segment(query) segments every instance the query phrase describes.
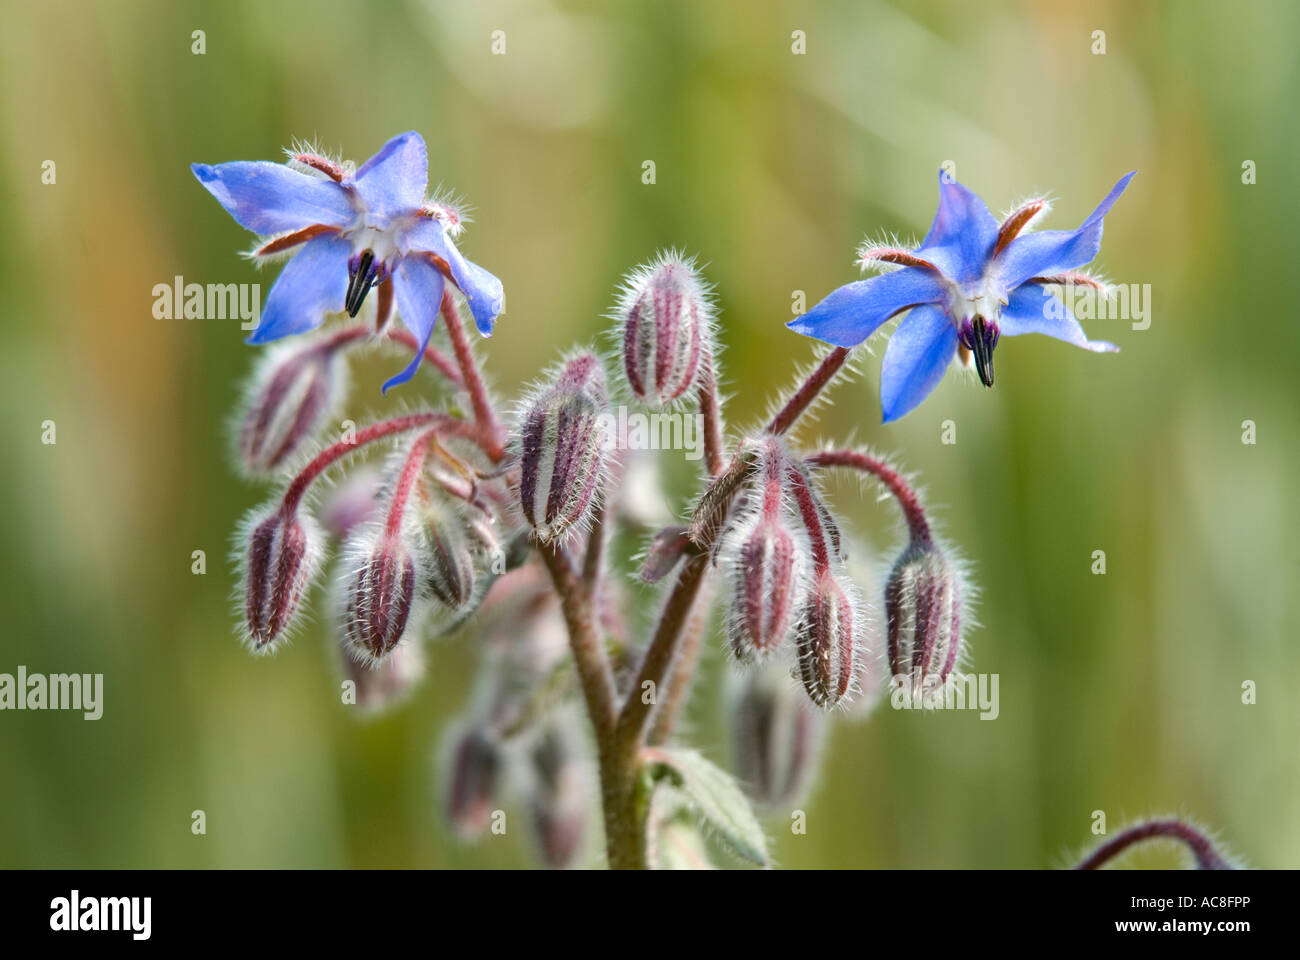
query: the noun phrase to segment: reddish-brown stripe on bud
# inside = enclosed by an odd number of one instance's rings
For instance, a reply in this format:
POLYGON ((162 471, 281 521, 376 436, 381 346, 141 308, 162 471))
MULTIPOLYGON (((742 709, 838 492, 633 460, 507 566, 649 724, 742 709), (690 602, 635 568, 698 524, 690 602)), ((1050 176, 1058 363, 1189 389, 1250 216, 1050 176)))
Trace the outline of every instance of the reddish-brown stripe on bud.
POLYGON ((314 570, 320 547, 320 535, 310 518, 300 516, 297 511, 277 507, 273 513, 254 525, 248 535, 245 553, 244 602, 245 624, 251 644, 256 651, 266 650, 281 636, 294 617, 314 570))
POLYGON ((815 770, 818 754, 825 730, 825 716, 811 705, 782 665, 773 665, 748 672, 735 702, 732 725, 738 774, 748 788, 750 796, 761 809, 773 811, 799 804, 815 770))
POLYGON ((239 462, 246 474, 257 476, 273 472, 291 460, 314 434, 328 414, 338 395, 338 362, 335 352, 321 344, 306 348, 272 353, 255 378, 251 396, 240 424, 237 443, 239 462))
POLYGON ((814 583, 797 636, 797 646, 802 680, 810 699, 819 706, 830 707, 842 702, 851 692, 857 669, 857 648, 861 641, 861 624, 854 598, 827 568, 818 574, 814 583))
POLYGON ((410 552, 398 537, 384 536, 352 577, 344 619, 346 637, 355 655, 364 660, 381 660, 393 650, 405 632, 416 596, 416 569, 410 552))
POLYGON ((500 751, 495 741, 474 726, 452 734, 445 766, 447 816, 459 835, 464 839, 471 839, 481 834, 490 824, 499 779, 501 763, 500 751))
POLYGON ((895 564, 886 586, 885 601, 888 652, 891 670, 895 680, 905 678, 918 685, 945 682, 956 664, 960 650, 962 591, 960 578, 940 549, 932 543, 919 544, 914 541, 895 564))
POLYGON ((622 362, 627 381, 638 400, 650 406, 663 406, 683 396, 693 386, 710 347, 708 342, 711 307, 703 287, 691 264, 676 257, 666 257, 653 266, 639 270, 630 277, 622 294, 617 311, 622 327, 622 362))

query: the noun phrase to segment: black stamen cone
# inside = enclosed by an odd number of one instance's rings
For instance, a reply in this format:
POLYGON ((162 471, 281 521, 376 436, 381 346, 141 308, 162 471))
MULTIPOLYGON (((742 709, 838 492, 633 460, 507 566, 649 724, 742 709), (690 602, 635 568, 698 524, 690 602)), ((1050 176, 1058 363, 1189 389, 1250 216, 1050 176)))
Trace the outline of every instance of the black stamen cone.
POLYGON ((987 387, 992 387, 994 380, 993 355, 993 342, 986 329, 984 318, 980 316, 976 316, 973 321, 973 332, 971 347, 975 362, 976 369, 982 383, 987 387))
POLYGON ((372 250, 365 250, 361 255, 357 268, 350 275, 349 284, 345 298, 345 308, 350 317, 355 318, 375 280, 377 271, 373 267, 374 256, 372 250))

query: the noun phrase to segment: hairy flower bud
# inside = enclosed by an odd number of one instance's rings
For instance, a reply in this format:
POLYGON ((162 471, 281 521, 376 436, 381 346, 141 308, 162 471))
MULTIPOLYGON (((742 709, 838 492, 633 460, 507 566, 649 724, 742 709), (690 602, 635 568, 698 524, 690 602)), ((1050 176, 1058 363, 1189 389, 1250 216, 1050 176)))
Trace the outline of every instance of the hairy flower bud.
POLYGON ((317 342, 272 351, 259 366, 253 378, 248 399, 239 424, 237 439, 238 461, 247 475, 258 476, 274 472, 292 460, 325 420, 342 395, 339 351, 317 342))
POLYGON ((504 558, 491 517, 478 508, 435 498, 425 507, 423 528, 429 555, 426 584, 434 597, 451 610, 459 611, 481 600, 494 572, 503 572, 504 558))
POLYGON ((502 767, 500 749, 493 739, 475 726, 469 726, 459 730, 454 730, 449 738, 444 760, 445 798, 447 817, 461 838, 467 840, 480 836, 490 823, 502 767))
POLYGON ((604 375, 596 355, 582 352, 566 363, 552 383, 525 408, 521 421, 519 444, 520 476, 519 496, 523 514, 540 541, 554 542, 581 525, 587 518, 598 497, 606 463, 608 440, 607 405, 604 375))
POLYGON ((785 504, 788 457, 783 446, 773 438, 762 450, 753 481, 757 489, 750 493, 750 515, 729 532, 721 548, 729 570, 731 599, 726 631, 734 654, 741 659, 766 656, 776 650, 790 634, 799 617, 808 550, 805 536, 791 524, 785 504))
POLYGON ((933 541, 913 539, 891 571, 885 590, 887 645, 890 667, 896 683, 903 678, 918 686, 945 682, 956 665, 961 645, 963 591, 961 578, 953 563, 933 541))
POLYGON ((313 518, 278 504, 268 516, 255 516, 247 526, 244 555, 244 614, 247 637, 255 652, 267 651, 281 638, 297 612, 300 601, 317 567, 321 551, 322 536, 313 518))
POLYGON ((768 811, 788 809, 801 801, 816 769, 818 756, 826 729, 826 716, 809 703, 782 665, 772 665, 748 672, 734 701, 732 726, 737 772, 757 806, 768 811))
POLYGON ((846 585, 827 567, 816 575, 797 634, 797 647, 800 669, 805 689, 813 702, 819 706, 829 708, 842 702, 852 692, 858 673, 857 663, 864 633, 860 605, 850 585, 846 585))
POLYGON ((547 866, 558 869, 572 866, 580 853, 589 817, 588 776, 581 730, 567 713, 555 718, 541 733, 529 754, 532 776, 529 793, 529 805, 540 852, 547 866))
POLYGON ((383 659, 395 648, 406 630, 416 598, 417 573, 412 554, 401 537, 383 533, 349 579, 344 616, 345 637, 353 655, 363 661, 372 663, 383 659))
POLYGON ((615 315, 621 323, 623 367, 628 384, 638 400, 650 406, 663 406, 683 396, 694 384, 703 364, 707 362, 712 310, 706 291, 692 263, 668 252, 650 265, 632 273, 622 291, 615 315))

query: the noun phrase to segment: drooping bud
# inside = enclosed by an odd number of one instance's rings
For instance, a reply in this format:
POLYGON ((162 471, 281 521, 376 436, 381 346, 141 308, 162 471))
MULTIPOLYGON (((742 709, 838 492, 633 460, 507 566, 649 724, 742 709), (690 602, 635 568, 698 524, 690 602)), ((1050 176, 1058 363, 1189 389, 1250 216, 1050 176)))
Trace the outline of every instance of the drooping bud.
POLYGON ((748 672, 734 701, 732 728, 738 776, 746 784, 750 796, 759 808, 769 811, 788 809, 800 803, 815 771, 826 728, 826 716, 809 703, 782 665, 772 665, 748 672))
POLYGON ((244 620, 248 640, 255 652, 269 651, 293 621, 303 595, 318 566, 321 550, 322 536, 315 522, 310 516, 278 504, 268 515, 255 515, 247 526, 244 555, 244 620))
POLYGON ((459 611, 474 602, 481 600, 493 572, 503 572, 504 560, 492 518, 477 507, 462 505, 442 498, 433 498, 423 511, 423 529, 429 552, 428 574, 425 582, 433 596, 452 611, 459 611))
POLYGON ((447 817, 459 836, 466 841, 482 834, 490 824, 501 770, 501 758, 499 746, 478 727, 469 726, 464 729, 453 731, 448 741, 444 760, 445 798, 447 817))
POLYGON ((799 617, 807 550, 805 539, 792 525, 784 504, 788 459, 785 448, 774 438, 764 444, 753 481, 759 488, 751 493, 751 514, 730 531, 721 550, 729 569, 731 599, 726 631, 734 654, 740 659, 765 656, 773 652, 789 636, 799 617))
POLYGON ((238 463, 249 476, 262 476, 273 472, 291 462, 327 418, 342 394, 340 353, 327 342, 312 343, 273 350, 258 367, 251 382, 249 397, 240 422, 237 438, 238 463))
POLYGON ((395 648, 406 630, 416 598, 417 576, 414 558, 400 535, 390 535, 385 532, 375 539, 372 547, 348 581, 344 619, 345 636, 353 655, 367 663, 381 661, 395 648))
POLYGON ((692 263, 673 253, 666 253, 655 262, 632 273, 621 292, 616 314, 621 326, 623 368, 631 390, 640 402, 656 407, 665 405, 683 396, 695 383, 703 364, 708 363, 712 307, 705 289, 692 263))
POLYGON ((933 540, 913 538, 891 571, 885 590, 885 604, 888 658, 895 683, 907 680, 921 688, 946 682, 957 662, 961 643, 963 593, 962 578, 952 562, 933 540))
POLYGON ((354 530, 373 517, 377 507, 376 497, 380 490, 380 479, 377 471, 369 466, 362 466, 352 472, 324 497, 320 511, 320 522, 330 534, 342 540, 348 538, 354 530))
POLYGON ((863 637, 862 611, 851 585, 841 581, 829 568, 824 568, 816 574, 797 634, 797 646, 800 670, 805 689, 813 702, 819 706, 829 708, 841 703, 852 691, 857 678, 859 650, 863 637))
POLYGON ((521 421, 519 443, 520 480, 519 493, 523 515, 540 541, 553 543, 583 524, 600 494, 609 442, 604 374, 596 355, 583 352, 564 364, 554 382, 525 408, 521 421))
POLYGON ((399 644, 385 660, 373 665, 362 664, 344 648, 339 647, 345 679, 354 685, 355 707, 365 715, 377 714, 401 702, 424 676, 426 667, 423 647, 417 643, 399 644))
POLYGON ((529 805, 540 852, 547 867, 562 869, 572 866, 580 853, 589 816, 588 775, 581 732, 567 713, 557 717, 542 731, 529 756, 532 774, 529 793, 529 805))

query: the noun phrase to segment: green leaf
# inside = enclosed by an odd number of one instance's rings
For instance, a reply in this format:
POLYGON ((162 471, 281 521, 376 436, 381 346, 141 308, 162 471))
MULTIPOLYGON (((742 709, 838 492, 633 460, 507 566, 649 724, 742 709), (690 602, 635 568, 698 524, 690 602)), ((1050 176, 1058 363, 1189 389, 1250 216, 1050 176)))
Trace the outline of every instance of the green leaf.
POLYGON ((659 850, 654 845, 662 840, 663 828, 672 825, 683 803, 711 831, 725 848, 738 857, 761 866, 768 866, 766 837, 747 799, 733 778, 696 751, 683 749, 654 749, 645 752, 645 771, 649 792, 646 803, 647 849, 659 850))

